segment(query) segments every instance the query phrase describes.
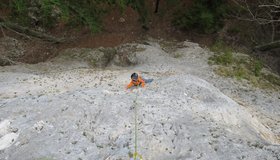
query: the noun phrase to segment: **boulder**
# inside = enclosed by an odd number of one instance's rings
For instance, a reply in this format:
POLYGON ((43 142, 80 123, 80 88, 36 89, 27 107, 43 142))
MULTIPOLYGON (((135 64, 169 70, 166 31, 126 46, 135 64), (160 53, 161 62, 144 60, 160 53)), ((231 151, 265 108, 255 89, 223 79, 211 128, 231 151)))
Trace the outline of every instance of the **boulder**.
POLYGON ((74 60, 75 61, 83 61, 94 67, 104 68, 105 67, 111 62, 115 65, 120 66, 128 66, 137 64, 136 52, 140 50, 138 49, 136 45, 130 44, 125 44, 127 45, 123 45, 113 48, 109 48, 111 47, 105 48, 101 47, 96 49, 86 48, 72 48, 66 49, 60 53, 58 57, 56 59, 62 60, 63 61, 67 60, 70 61, 74 60))
POLYGON ((136 53, 138 49, 136 45, 130 44, 125 44, 127 45, 122 45, 118 47, 116 47, 116 54, 113 60, 113 63, 118 66, 128 66, 137 64, 137 62, 136 53))
POLYGON ((14 64, 12 61, 1 55, 0 56, 0 66, 5 66, 14 64))
POLYGON ((58 57, 57 58, 61 60, 61 59, 66 60, 74 60, 83 61, 87 62, 90 66, 98 67, 102 68, 107 66, 108 64, 113 58, 115 54, 115 50, 112 48, 105 48, 101 47, 101 48, 94 49, 88 48, 72 48, 66 49, 60 53, 58 57))

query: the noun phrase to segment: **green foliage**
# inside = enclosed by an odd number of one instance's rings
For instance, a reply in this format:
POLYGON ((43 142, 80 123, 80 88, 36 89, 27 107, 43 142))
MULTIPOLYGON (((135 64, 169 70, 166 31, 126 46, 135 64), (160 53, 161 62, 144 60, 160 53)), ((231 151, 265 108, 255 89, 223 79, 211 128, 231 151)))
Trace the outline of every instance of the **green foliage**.
POLYGON ((263 65, 261 61, 244 54, 231 54, 233 53, 233 49, 232 49, 221 41, 219 41, 213 45, 210 49, 214 52, 214 55, 209 58, 209 64, 213 64, 217 65, 215 69, 216 73, 222 76, 229 77, 233 77, 237 79, 238 80, 246 80, 251 84, 254 86, 265 89, 280 89, 280 78, 270 73, 262 73, 263 65))
POLYGON ((254 64, 254 72, 255 76, 259 77, 261 73, 261 71, 263 67, 263 65, 261 61, 257 60, 254 64))
POLYGON ((31 23, 36 20, 35 25, 38 25, 42 27, 49 28, 55 26, 56 23, 62 22, 68 24, 87 25, 93 32, 97 32, 101 30, 100 19, 101 16, 104 11, 103 7, 98 6, 101 3, 105 3, 100 0, 88 1, 61 0, 40 0, 36 1, 26 0, 12 0, 10 4, 11 12, 12 10, 12 15, 11 20, 16 22, 24 26, 30 26, 35 24, 31 23))
POLYGON ((0 3, 0 9, 7 8, 7 5, 4 3, 0 3))
POLYGON ((273 84, 280 86, 280 80, 279 76, 278 76, 271 74, 262 74, 263 77, 268 81, 273 84))
POLYGON ((179 53, 176 52, 174 55, 174 58, 181 58, 183 55, 179 53))
POLYGON ((227 53, 223 53, 219 55, 215 56, 214 56, 212 60, 217 64, 226 65, 232 64, 233 60, 233 56, 232 52, 225 52, 227 53))
POLYGON ((143 26, 147 26, 148 22, 148 12, 146 7, 145 2, 144 0, 128 0, 128 5, 132 6, 132 8, 133 8, 137 11, 140 16, 140 19, 139 19, 143 26))
POLYGON ((60 6, 60 4, 59 0, 42 0, 41 9, 40 7, 41 11, 42 15, 41 14, 42 25, 46 27, 52 27, 55 23, 57 21, 56 17, 57 18, 53 13, 56 8, 60 6))
POLYGON ((235 35, 241 32, 241 29, 237 27, 232 27, 228 29, 227 32, 229 35, 235 35))
POLYGON ((167 6, 172 7, 173 6, 177 6, 175 5, 180 4, 180 0, 166 0, 167 6))
MULTIPOLYGON (((93 9, 93 7, 91 10, 91 7, 86 7, 86 5, 90 5, 88 4, 77 4, 73 5, 70 5, 71 10, 73 10, 73 18, 71 21, 72 24, 82 24, 89 27, 92 32, 99 32, 101 29, 101 23, 99 18, 102 12, 102 10, 93 9)), ((94 6, 96 4, 90 4, 94 6)))
POLYGON ((243 78, 247 79, 248 73, 247 69, 242 65, 238 66, 237 65, 237 69, 236 67, 233 72, 235 78, 236 77, 238 80, 245 79, 243 78))
POLYGON ((199 19, 200 20, 199 24, 198 24, 200 28, 202 28, 204 32, 212 32, 215 21, 214 16, 212 13, 206 10, 206 11, 201 12, 199 19))
POLYGON ((12 8, 17 15, 18 13, 18 15, 26 13, 27 9, 27 1, 23 0, 14 0, 11 2, 12 8))
POLYGON ((124 13, 124 11, 126 7, 128 2, 126 1, 128 0, 118 0, 117 3, 117 4, 120 8, 122 13, 123 11, 124 13))
POLYGON ((222 25, 222 21, 227 11, 227 9, 226 2, 222 0, 215 0, 211 1, 207 0, 201 0, 199 1, 194 1, 192 7, 188 9, 184 9, 175 13, 174 16, 173 24, 183 29, 196 29, 200 32, 207 33, 212 33, 218 30, 222 25))
POLYGON ((16 23, 17 22, 25 25, 28 24, 29 20, 27 16, 28 12, 28 2, 25 0, 12 0, 10 3, 10 7, 13 12, 13 15, 12 15, 15 19, 16 23))
POLYGON ((101 18, 109 9, 113 6, 118 6, 123 13, 127 6, 131 6, 133 8, 139 13, 142 24, 146 25, 148 21, 148 13, 145 5, 145 1, 140 0, 92 0, 88 1, 84 0, 80 1, 72 0, 39 0, 35 1, 27 0, 11 0, 10 6, 12 13, 11 20, 20 24, 24 26, 32 26, 30 27, 38 26, 46 28, 50 28, 61 22, 65 24, 76 26, 78 25, 87 26, 91 29, 92 32, 97 32, 101 30, 101 18))
POLYGON ((233 56, 233 52, 232 48, 231 48, 222 42, 220 41, 216 42, 211 48, 210 47, 211 51, 215 52, 214 56, 210 57, 209 61, 210 60, 212 61, 216 64, 223 65, 227 65, 232 64, 234 60, 233 56))
POLYGON ((220 53, 225 51, 229 51, 232 49, 224 43, 225 42, 218 40, 220 41, 216 41, 210 48, 211 51, 214 52, 220 53))

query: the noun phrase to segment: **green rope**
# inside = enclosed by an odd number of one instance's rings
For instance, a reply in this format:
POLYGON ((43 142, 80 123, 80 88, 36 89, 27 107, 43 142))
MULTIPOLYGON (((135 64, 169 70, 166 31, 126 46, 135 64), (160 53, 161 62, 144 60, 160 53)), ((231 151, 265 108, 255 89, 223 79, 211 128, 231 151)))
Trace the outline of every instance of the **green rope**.
MULTIPOLYGON (((136 97, 134 103, 134 109, 135 113, 134 111, 135 115, 134 114, 135 120, 134 118, 135 122, 134 120, 135 125, 135 144, 134 149, 135 147, 135 153, 137 153, 137 97, 138 97, 136 93, 136 97)), ((134 156, 134 160, 136 160, 136 156, 134 156)))
POLYGON ((134 101, 134 115, 135 113, 134 117, 135 129, 134 137, 135 139, 134 144, 134 148, 135 150, 133 156, 134 160, 138 159, 137 158, 137 157, 141 159, 139 160, 142 160, 142 156, 138 154, 137 149, 137 131, 138 133, 137 126, 137 100, 138 96, 136 93, 136 97, 134 101))

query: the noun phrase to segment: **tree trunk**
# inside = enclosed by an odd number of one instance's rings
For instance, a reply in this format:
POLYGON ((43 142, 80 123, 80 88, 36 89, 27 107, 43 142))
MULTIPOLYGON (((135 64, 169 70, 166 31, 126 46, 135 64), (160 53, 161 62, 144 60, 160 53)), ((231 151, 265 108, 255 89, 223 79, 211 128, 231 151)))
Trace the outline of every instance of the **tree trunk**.
POLYGON ((159 1, 161 0, 156 0, 156 7, 154 13, 157 13, 158 11, 159 5, 159 1))
POLYGON ((262 51, 266 51, 278 48, 280 48, 280 39, 279 41, 275 41, 273 42, 261 45, 255 47, 255 49, 262 51))

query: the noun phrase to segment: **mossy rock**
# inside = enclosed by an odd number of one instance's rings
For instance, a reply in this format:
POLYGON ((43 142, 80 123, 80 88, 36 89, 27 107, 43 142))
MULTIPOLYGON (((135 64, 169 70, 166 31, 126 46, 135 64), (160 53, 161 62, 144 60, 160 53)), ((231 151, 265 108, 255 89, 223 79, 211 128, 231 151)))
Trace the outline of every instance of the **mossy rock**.
POLYGON ((137 64, 137 61, 136 52, 141 51, 142 51, 142 49, 137 47, 137 45, 129 44, 125 44, 127 45, 122 45, 118 47, 116 47, 116 54, 113 60, 113 63, 118 66, 128 66, 137 64))
POLYGON ((127 44, 112 48, 105 48, 101 47, 96 49, 86 48, 72 48, 66 49, 60 53, 56 60, 58 60, 58 62, 69 61, 81 61, 86 62, 91 66, 102 68, 105 67, 112 61, 112 63, 118 66, 128 66, 137 64, 137 61, 136 52, 142 51, 145 49, 141 48, 140 49, 137 45, 131 44, 127 44))
POLYGON ((106 67, 113 58, 116 53, 116 51, 112 48, 101 48, 103 47, 95 49, 87 48, 73 48, 67 49, 63 51, 59 54, 58 59, 63 60, 69 60, 82 61, 87 62, 90 66, 99 67, 101 68, 106 67))
POLYGON ((1 55, 0 56, 0 66, 5 66, 14 64, 10 61, 10 60, 5 57, 1 55))

